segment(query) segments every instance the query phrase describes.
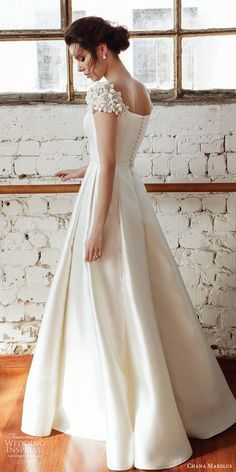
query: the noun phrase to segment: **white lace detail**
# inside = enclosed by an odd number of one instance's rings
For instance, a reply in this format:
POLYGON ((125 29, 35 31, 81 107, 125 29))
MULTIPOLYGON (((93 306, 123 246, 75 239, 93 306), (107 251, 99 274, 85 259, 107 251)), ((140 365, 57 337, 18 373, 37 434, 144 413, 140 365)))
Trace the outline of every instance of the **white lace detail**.
POLYGON ((86 96, 86 101, 87 103, 93 111, 104 111, 110 113, 114 112, 117 116, 118 115, 126 111, 129 107, 124 104, 121 96, 121 92, 114 90, 114 84, 109 82, 97 82, 88 89, 86 96))

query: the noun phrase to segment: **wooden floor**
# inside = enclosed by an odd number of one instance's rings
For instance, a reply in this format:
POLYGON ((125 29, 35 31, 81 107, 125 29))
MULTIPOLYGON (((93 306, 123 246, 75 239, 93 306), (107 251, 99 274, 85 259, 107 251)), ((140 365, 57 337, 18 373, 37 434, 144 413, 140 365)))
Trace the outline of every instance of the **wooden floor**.
MULTIPOLYGON (((77 438, 53 430, 50 436, 42 438, 27 435, 20 431, 22 404, 28 371, 28 367, 13 367, 8 365, 0 367, 0 453, 0 472, 7 472, 103 472, 107 472, 104 442, 77 438)), ((170 470, 174 472, 185 472, 195 469, 203 469, 232 472, 236 472, 236 424, 223 432, 209 439, 202 440, 190 439, 193 451, 192 457, 187 461, 179 466, 164 470, 170 470)), ((236 397, 236 372, 224 372, 230 386, 236 397)))

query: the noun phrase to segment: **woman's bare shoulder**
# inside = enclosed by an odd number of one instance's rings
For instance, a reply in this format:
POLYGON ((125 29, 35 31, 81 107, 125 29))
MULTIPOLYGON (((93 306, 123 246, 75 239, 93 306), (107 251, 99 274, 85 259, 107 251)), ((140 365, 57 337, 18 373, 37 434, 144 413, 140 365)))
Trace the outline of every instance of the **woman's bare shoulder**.
POLYGON ((149 92, 148 91, 144 84, 136 79, 132 78, 124 85, 123 90, 123 94, 125 99, 129 102, 130 106, 129 105, 130 111, 140 114, 149 114, 153 106, 152 103, 149 92))
POLYGON ((152 103, 149 92, 148 91, 144 84, 136 79, 134 79, 134 87, 136 88, 137 106, 140 107, 140 113, 143 114, 147 114, 152 111, 151 110, 153 106, 152 103))
POLYGON ((143 83, 135 79, 135 81, 138 91, 143 93, 148 99, 150 99, 150 95, 147 88, 146 87, 143 83))

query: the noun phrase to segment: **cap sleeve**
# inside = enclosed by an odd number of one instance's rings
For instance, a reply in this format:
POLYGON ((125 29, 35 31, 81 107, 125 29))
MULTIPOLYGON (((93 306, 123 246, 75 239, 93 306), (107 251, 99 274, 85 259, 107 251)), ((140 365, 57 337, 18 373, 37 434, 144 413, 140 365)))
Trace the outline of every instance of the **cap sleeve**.
POLYGON ((97 82, 97 83, 89 88, 86 95, 86 101, 92 111, 102 111, 110 113, 114 112, 117 116, 118 115, 128 110, 129 107, 123 103, 121 92, 115 90, 114 84, 109 82, 101 83, 97 82))

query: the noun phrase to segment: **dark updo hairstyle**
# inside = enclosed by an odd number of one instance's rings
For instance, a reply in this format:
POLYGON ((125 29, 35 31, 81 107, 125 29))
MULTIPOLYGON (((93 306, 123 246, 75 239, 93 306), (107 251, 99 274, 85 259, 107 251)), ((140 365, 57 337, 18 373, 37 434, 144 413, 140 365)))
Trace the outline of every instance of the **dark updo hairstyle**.
POLYGON ((109 50, 117 55, 123 50, 125 50, 130 46, 129 40, 130 34, 127 28, 123 26, 113 26, 111 22, 100 17, 94 16, 86 16, 78 19, 71 23, 66 29, 64 36, 65 42, 69 46, 73 43, 78 43, 84 49, 88 50, 91 54, 93 59, 96 59, 96 48, 101 42, 106 43, 109 50))

